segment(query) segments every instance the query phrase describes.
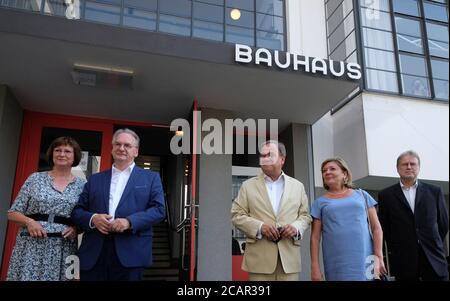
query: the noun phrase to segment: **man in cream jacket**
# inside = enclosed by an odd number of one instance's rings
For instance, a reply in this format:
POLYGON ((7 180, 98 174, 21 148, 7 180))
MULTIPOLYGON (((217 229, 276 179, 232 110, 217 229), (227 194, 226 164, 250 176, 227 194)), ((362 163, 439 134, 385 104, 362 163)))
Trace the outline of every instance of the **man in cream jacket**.
POLYGON ((244 182, 237 197, 233 203, 231 212, 233 224, 246 234, 247 238, 242 269, 249 272, 250 281, 262 281, 299 280, 299 274, 301 267, 300 244, 304 231, 310 226, 311 218, 309 214, 308 201, 303 184, 297 180, 284 174, 282 170, 286 156, 286 147, 280 142, 271 140, 264 142, 260 150, 260 165, 263 173, 244 182))

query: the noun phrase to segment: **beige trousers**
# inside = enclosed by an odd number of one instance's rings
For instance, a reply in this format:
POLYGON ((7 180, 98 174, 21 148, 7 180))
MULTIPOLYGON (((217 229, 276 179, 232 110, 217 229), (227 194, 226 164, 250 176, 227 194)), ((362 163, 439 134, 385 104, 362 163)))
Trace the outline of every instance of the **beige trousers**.
POLYGON ((249 273, 249 280, 252 281, 299 281, 299 273, 285 273, 283 269, 279 254, 278 255, 277 265, 275 270, 274 273, 270 274, 253 273, 249 273))

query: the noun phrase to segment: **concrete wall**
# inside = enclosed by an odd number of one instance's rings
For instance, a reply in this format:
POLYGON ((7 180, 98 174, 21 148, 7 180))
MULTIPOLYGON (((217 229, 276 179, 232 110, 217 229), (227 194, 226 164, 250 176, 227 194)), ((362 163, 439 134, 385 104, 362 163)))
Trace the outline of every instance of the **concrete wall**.
POLYGON ((0 258, 3 258, 3 250, 6 234, 7 221, 6 216, 6 212, 10 206, 13 187, 19 146, 23 114, 23 110, 19 104, 6 86, 0 84, 0 158, 2 158, 2 167, 0 170, 0 258))
MULTIPOLYGON (((212 155, 199 155, 198 180, 198 201, 199 205, 198 214, 198 229, 197 280, 202 281, 231 281, 232 271, 232 263, 231 232, 232 228, 231 219, 232 191, 232 155, 212 155)), ((201 112, 203 121, 209 118, 215 118, 221 121, 227 118, 232 118, 230 112, 203 108, 201 112)))
POLYGON ((396 164, 396 158, 402 152, 409 149, 417 151, 421 158, 421 169, 419 177, 423 179, 448 182, 449 178, 449 108, 448 103, 436 102, 425 100, 401 98, 385 95, 365 93, 364 98, 364 122, 367 139, 368 165, 370 175, 390 177, 397 177, 396 164))
POLYGON ((287 50, 292 53, 296 53, 304 55, 327 58, 327 52, 325 18, 325 6, 323 0, 286 0, 287 34, 287 50))

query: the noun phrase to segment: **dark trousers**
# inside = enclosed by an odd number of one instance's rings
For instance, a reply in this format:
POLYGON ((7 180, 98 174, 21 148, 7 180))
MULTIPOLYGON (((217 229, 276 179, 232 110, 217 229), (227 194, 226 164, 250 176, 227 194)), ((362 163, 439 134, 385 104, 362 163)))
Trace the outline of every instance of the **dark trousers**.
POLYGON ((129 268, 122 266, 117 256, 115 248, 114 240, 113 236, 112 236, 105 239, 99 258, 97 262, 91 270, 80 270, 80 280, 83 281, 142 281, 143 268, 129 268))
POLYGON ((398 273, 398 275, 395 275, 396 280, 401 281, 448 281, 449 279, 448 274, 442 277, 437 275, 429 261, 421 245, 418 245, 417 252, 418 250, 418 261, 413 270, 416 272, 407 274, 403 273, 398 273))
POLYGON ((418 272, 419 276, 419 280, 424 281, 449 281, 448 274, 444 277, 438 276, 429 262, 429 261, 421 246, 419 246, 419 270, 418 272))

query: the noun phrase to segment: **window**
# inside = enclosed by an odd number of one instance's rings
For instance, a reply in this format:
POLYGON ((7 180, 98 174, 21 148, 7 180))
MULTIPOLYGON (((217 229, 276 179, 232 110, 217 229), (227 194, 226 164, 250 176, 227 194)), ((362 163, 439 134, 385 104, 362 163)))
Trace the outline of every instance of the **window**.
POLYGON ((329 59, 344 61, 350 61, 354 62, 357 60, 356 51, 356 46, 355 27, 354 18, 353 1, 349 0, 330 0, 326 2, 326 12, 327 18, 326 23, 327 33, 328 55, 329 59))
POLYGON ((373 1, 359 0, 360 7, 361 35, 366 78, 365 80, 366 88, 397 93, 415 97, 448 100, 448 60, 449 56, 448 1, 444 0, 389 0, 377 1, 376 8, 373 1))
MULTIPOLYGON (((80 0, 80 18, 85 20, 151 31, 155 31, 196 38, 212 40, 221 42, 242 43, 252 46, 264 47, 284 51, 286 43, 285 22, 285 0, 280 0, 80 0), (240 16, 235 19, 231 18, 230 14, 233 9, 238 9, 240 16)), ((64 0, 0 0, 0 7, 9 7, 38 12, 49 15, 65 17, 67 6, 64 0)), ((342 7, 347 7, 353 0, 344 0, 342 7)))

